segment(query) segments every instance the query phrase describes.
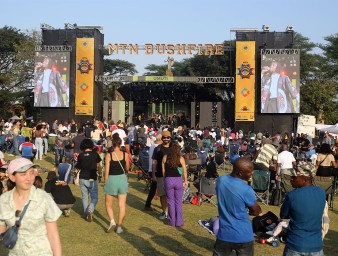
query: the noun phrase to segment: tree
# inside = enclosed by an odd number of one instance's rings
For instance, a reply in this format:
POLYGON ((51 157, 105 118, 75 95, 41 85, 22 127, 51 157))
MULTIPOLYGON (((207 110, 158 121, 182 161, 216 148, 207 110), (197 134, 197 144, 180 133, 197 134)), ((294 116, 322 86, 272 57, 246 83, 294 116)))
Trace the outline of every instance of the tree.
POLYGON ((337 114, 335 98, 337 94, 337 84, 333 78, 331 63, 335 61, 330 60, 330 50, 335 48, 332 44, 335 40, 331 40, 329 45, 321 46, 325 53, 321 55, 313 52, 317 45, 309 41, 309 39, 296 32, 295 37, 295 48, 300 49, 300 79, 301 85, 300 89, 301 97, 300 112, 303 114, 316 115, 317 121, 320 114, 320 110, 324 112, 324 117, 325 123, 335 123, 337 120, 337 114), (327 54, 325 49, 329 51, 327 54))
MULTIPOLYGON (((104 73, 105 75, 118 76, 129 76, 133 75, 138 72, 137 71, 134 64, 127 61, 116 59, 117 60, 109 59, 105 59, 104 62, 104 73)), ((115 98, 115 92, 118 87, 122 85, 122 83, 120 82, 104 82, 104 96, 105 100, 114 100, 115 98)))
POLYGON ((22 103, 25 99, 25 98, 31 94, 31 80, 33 75, 35 44, 35 39, 31 36, 23 33, 15 28, 6 26, 0 29, 0 102, 2 102, 1 108, 1 114, 6 117, 8 106, 12 105, 15 103, 22 103))

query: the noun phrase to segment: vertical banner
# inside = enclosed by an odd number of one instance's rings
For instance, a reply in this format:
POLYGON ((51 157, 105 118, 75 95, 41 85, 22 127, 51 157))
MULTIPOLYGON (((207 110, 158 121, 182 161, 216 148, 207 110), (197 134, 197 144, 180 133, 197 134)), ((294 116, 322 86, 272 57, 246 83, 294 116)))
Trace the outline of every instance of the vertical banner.
POLYGON ((76 41, 76 83, 75 108, 75 115, 93 115, 94 81, 94 38, 77 38, 76 41))
POLYGON ((255 41, 236 41, 236 86, 235 109, 235 121, 254 121, 255 105, 255 71, 254 73, 255 65, 255 41))

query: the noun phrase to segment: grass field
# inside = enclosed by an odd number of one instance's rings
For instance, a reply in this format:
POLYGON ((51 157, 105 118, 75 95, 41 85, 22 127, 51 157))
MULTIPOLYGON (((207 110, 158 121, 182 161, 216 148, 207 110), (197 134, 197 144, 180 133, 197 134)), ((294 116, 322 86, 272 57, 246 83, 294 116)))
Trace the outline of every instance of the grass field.
MULTIPOLYGON (((99 201, 94 214, 94 221, 91 223, 86 222, 82 217, 82 205, 80 189, 74 185, 70 186, 77 200, 69 218, 61 216, 58 222, 64 256, 110 255, 212 255, 213 246, 216 239, 198 224, 198 220, 203 219, 208 219, 213 216, 217 216, 217 208, 208 203, 204 203, 200 206, 188 204, 183 204, 183 212, 185 224, 180 228, 176 228, 166 225, 162 221, 157 218, 161 212, 159 200, 153 200, 153 207, 157 210, 153 212, 147 212, 143 211, 144 205, 148 193, 144 191, 145 185, 144 181, 138 181, 135 173, 129 174, 129 193, 127 199, 127 206, 126 217, 124 223, 124 231, 122 234, 110 233, 105 232, 109 224, 105 209, 103 189, 103 184, 99 184, 99 201)), ((330 224, 330 229, 324 241, 324 251, 325 255, 338 255, 338 210, 329 210, 330 224)), ((255 241, 255 255, 282 255, 284 245, 282 244, 278 247, 273 247, 267 244, 263 245, 255 241)), ((43 167, 48 168, 52 168, 53 156, 50 152, 47 157, 42 161, 36 161, 43 167)), ((264 213, 269 210, 279 215, 279 207, 261 205, 264 213)), ((2 247, 0 247, 0 255, 7 255, 8 252, 2 247)), ((115 204, 114 209, 115 219, 117 219, 118 210, 115 204)), ((46 174, 41 175, 45 181, 46 174)))

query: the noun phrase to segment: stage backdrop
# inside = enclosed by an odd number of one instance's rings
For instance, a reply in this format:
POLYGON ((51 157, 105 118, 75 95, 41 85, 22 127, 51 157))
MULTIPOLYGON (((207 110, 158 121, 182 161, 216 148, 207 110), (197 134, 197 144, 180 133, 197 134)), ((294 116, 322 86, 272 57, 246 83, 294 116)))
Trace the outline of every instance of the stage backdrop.
POLYGON ((255 41, 236 41, 236 76, 235 111, 235 121, 254 121, 255 105, 255 41))
POLYGON ((76 83, 75 110, 75 115, 93 115, 93 109, 94 87, 94 38, 77 38, 76 41, 76 83))
POLYGON ((69 107, 69 99, 70 59, 70 52, 36 52, 35 55, 34 83, 34 107, 69 107))
POLYGON ((300 58, 299 54, 261 54, 261 113, 300 113, 300 96, 299 92, 300 88, 300 58))

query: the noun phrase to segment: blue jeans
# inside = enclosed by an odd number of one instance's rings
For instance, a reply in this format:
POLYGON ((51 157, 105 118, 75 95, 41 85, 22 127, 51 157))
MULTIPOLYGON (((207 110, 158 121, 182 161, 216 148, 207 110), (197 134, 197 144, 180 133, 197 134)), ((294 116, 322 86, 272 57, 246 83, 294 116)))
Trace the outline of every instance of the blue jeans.
POLYGON ((55 148, 55 164, 58 165, 60 163, 62 163, 62 161, 64 154, 64 150, 63 148, 59 149, 61 148, 55 148))
POLYGON ((13 135, 13 140, 12 138, 13 145, 12 143, 12 148, 11 148, 9 153, 13 154, 13 153, 18 156, 20 155, 19 150, 19 136, 17 135, 13 135))
POLYGON ((283 254, 283 256, 324 256, 323 250, 316 252, 298 252, 290 249, 286 246, 285 246, 283 254))
POLYGON ((85 216, 88 212, 94 213, 95 207, 98 202, 98 185, 97 180, 89 181, 90 180, 80 179, 79 182, 82 195, 82 199, 85 216), (89 194, 91 199, 90 205, 89 202, 89 194))

